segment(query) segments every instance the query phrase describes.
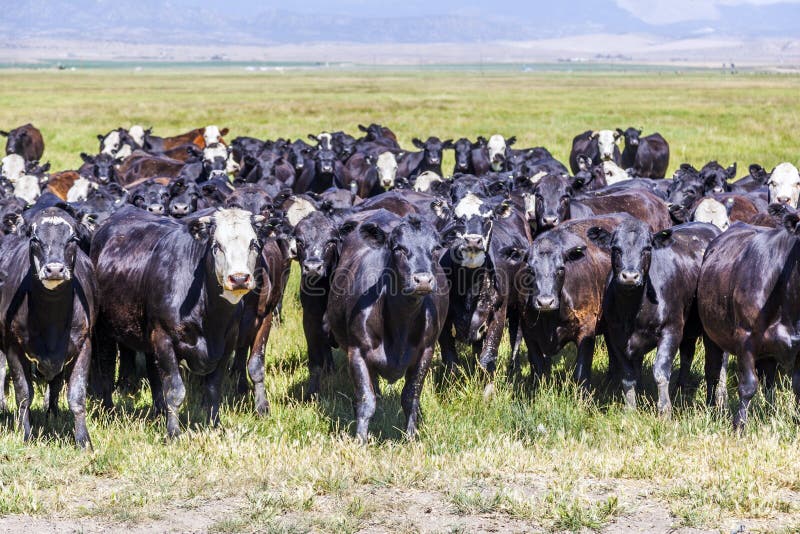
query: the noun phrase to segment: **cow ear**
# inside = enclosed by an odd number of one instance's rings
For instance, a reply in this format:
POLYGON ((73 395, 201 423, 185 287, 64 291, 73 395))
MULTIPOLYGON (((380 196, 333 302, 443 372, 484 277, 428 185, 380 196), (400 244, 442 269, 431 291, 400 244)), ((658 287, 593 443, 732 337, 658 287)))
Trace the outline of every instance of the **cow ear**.
POLYGON ((735 161, 733 164, 729 166, 726 170, 726 174, 728 179, 732 179, 735 178, 737 169, 737 164, 735 161))
POLYGON ((359 234, 371 248, 380 248, 386 243, 387 235, 380 227, 373 223, 368 222, 363 224, 359 228, 359 234))
POLYGON ((797 213, 786 213, 782 218, 782 222, 787 231, 792 234, 798 233, 798 222, 800 222, 800 217, 798 217, 797 213))
POLYGON ((48 172, 51 167, 51 166, 50 162, 48 162, 41 166, 40 165, 39 171, 42 172, 48 172))
POLYGON ((591 139, 595 139, 599 136, 599 132, 595 131, 590 131, 590 137, 591 139))
POLYGON ((782 218, 785 214, 789 213, 787 205, 783 204, 775 203, 771 203, 768 207, 767 211, 770 216, 774 217, 778 217, 782 218))
POLYGON ((652 244, 655 249, 665 248, 672 244, 674 241, 672 237, 673 233, 672 229, 664 229, 654 234, 652 240, 652 244))
POLYGON ((451 209, 447 202, 443 199, 437 199, 432 201, 430 205, 433 212, 438 218, 444 220, 449 218, 451 213, 451 209))
POLYGON ((314 141, 318 142, 319 141, 317 137, 313 134, 308 134, 308 139, 314 141))
POLYGON ((98 140, 102 142, 104 140, 104 136, 102 134, 98 134, 97 137, 98 140))
POLYGON ((16 213, 9 213, 4 216, 2 220, 3 233, 8 234, 16 233, 20 228, 24 221, 21 215, 16 213))
POLYGON ((80 155, 81 159, 86 163, 90 163, 91 162, 93 158, 89 155, 83 152, 81 152, 80 155))
POLYGON ((340 239, 341 239, 350 234, 359 225, 358 221, 348 220, 341 224, 338 228, 338 235, 340 239))
POLYGON ((582 259, 585 255, 585 246, 577 246, 567 250, 564 257, 566 261, 571 262, 576 261, 582 259))
POLYGON ((616 133, 617 133, 616 137, 620 137, 624 136, 624 131, 620 128, 616 128, 616 133))
POLYGON ((476 144, 481 145, 481 146, 486 144, 487 142, 486 138, 482 136, 478 136, 476 140, 476 144))
POLYGON ((612 234, 603 228, 598 226, 590 228, 587 232, 587 238, 593 243, 599 247, 605 249, 609 249, 611 245, 612 234))
POLYGON ((762 185, 766 183, 768 179, 768 175, 764 168, 758 164, 751 164, 748 170, 751 177, 758 183, 762 185))
POLYGON ((507 246, 502 248, 499 252, 502 258, 503 258, 508 262, 514 264, 518 264, 527 261, 528 254, 528 250, 524 248, 513 246, 507 246))
POLYGON ((220 130, 220 136, 224 136, 228 134, 229 132, 229 128, 225 127, 224 128, 220 130))
POLYGON ((575 190, 580 191, 585 185, 586 183, 586 179, 582 176, 577 176, 573 178, 571 185, 571 187, 575 190))
POLYGON ((9 136, 9 132, 8 131, 0 130, 0 136, 7 137, 9 136))
POLYGON ((735 202, 734 198, 728 198, 725 202, 724 204, 728 217, 730 217, 732 210, 734 206, 735 202))
POLYGON ((505 140, 506 144, 506 146, 510 146, 516 143, 517 139, 516 140, 516 136, 512 136, 505 140))
POLYGON ((368 132, 368 128, 361 124, 359 124, 358 127, 359 130, 363 132, 368 132))
POLYGON ((395 160, 399 163, 402 158, 405 154, 406 153, 401 151, 396 154, 395 155, 395 160))
POLYGON ((414 146, 420 149, 423 149, 425 145, 424 144, 420 139, 415 137, 415 138, 412 139, 412 142, 414 146))
POLYGON ((442 144, 443 149, 454 149, 453 139, 449 139, 447 140, 445 140, 442 144))
POLYGON ((505 219, 511 216, 513 212, 513 207, 509 201, 503 201, 495 207, 493 211, 494 215, 498 218, 505 219))
POLYGON ((210 234, 210 230, 212 223, 212 216, 203 216, 191 221, 188 226, 190 233, 195 240, 204 240, 208 238, 210 234))

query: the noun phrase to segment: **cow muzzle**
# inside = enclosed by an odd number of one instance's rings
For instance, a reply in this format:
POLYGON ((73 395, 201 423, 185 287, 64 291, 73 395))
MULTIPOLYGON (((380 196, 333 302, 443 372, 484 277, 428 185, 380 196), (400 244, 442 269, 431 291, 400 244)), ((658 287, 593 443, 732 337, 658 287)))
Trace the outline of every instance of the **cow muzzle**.
POLYGON ((301 264, 302 275, 308 278, 315 279, 323 277, 325 273, 325 267, 324 262, 320 261, 306 261, 301 264))
POLYGON ((224 287, 225 290, 238 294, 245 293, 251 290, 254 286, 253 277, 248 273, 234 273, 229 275, 225 278, 224 287))
POLYGON ((537 310, 542 311, 553 311, 558 309, 558 302, 555 296, 537 296, 534 301, 534 306, 537 310))
POLYGON ((181 217, 185 216, 189 214, 191 210, 191 208, 188 204, 184 203, 177 203, 172 205, 171 210, 171 215, 174 217, 181 217))
POLYGON ((44 265, 39 272, 39 278, 43 285, 48 289, 54 289, 71 278, 71 274, 68 268, 62 262, 51 262, 44 265))
POLYGON ((432 273, 428 272, 419 272, 412 275, 411 280, 412 284, 411 293, 415 295, 427 295, 433 292, 436 286, 435 279, 432 273))
POLYGON ((160 215, 164 214, 164 206, 159 204, 151 204, 146 207, 148 212, 158 215, 160 215))
POLYGON ((621 285, 629 287, 637 287, 641 285, 642 277, 640 272, 633 270, 623 270, 618 274, 617 280, 621 285))

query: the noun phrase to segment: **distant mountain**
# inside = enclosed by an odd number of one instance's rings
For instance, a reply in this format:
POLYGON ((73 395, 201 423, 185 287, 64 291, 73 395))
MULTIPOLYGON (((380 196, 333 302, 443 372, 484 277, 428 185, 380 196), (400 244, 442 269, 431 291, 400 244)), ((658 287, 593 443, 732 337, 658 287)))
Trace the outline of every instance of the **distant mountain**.
POLYGON ((7 45, 17 39, 45 38, 71 40, 105 40, 125 43, 263 45, 329 42, 378 43, 467 43, 501 41, 526 41, 595 33, 644 33, 668 39, 707 35, 751 37, 796 37, 800 35, 800 4, 779 4, 756 6, 744 4, 719 7, 720 17, 716 20, 702 20, 666 25, 647 24, 611 1, 580 0, 554 3, 543 8, 539 2, 518 2, 499 0, 480 8, 464 9, 462 0, 425 1, 412 0, 390 7, 386 2, 347 0, 306 0, 295 8, 284 2, 277 8, 266 7, 270 2, 236 0, 208 3, 200 7, 188 0, 77 0, 68 2, 45 0, 0 0, 3 15, 0 19, 0 43, 7 45))

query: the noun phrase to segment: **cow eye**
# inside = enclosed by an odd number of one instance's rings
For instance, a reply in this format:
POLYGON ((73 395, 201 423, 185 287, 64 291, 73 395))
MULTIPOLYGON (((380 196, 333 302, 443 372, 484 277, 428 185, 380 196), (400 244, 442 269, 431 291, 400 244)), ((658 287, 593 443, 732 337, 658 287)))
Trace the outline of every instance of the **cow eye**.
POLYGON ((218 243, 214 243, 212 246, 212 250, 215 254, 216 253, 221 251, 221 248, 218 243))

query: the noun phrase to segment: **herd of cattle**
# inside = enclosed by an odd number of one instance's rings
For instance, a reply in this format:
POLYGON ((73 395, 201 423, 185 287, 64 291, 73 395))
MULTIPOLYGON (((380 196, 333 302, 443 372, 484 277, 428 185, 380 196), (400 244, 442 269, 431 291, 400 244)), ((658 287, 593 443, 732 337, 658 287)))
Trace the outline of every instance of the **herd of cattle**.
POLYGON ((311 142, 239 137, 226 144, 227 129, 210 126, 172 137, 157 137, 139 125, 102 134, 97 155, 83 154, 80 169, 48 173, 41 133, 29 123, 8 132, 0 179, 0 351, 0 384, 6 381, 6 359, 15 390, 18 424, 27 440, 31 435, 29 413, 36 380, 49 384, 45 409, 54 412, 65 380, 78 445, 90 446, 84 410, 87 391, 110 409, 115 388, 136 387, 136 352, 143 353, 155 411, 165 415, 168 436, 180 434, 179 411, 186 395, 180 367, 201 376, 210 423, 218 424, 222 377, 235 372, 240 395, 253 388, 257 413, 266 414, 264 352, 274 317, 279 311, 292 259, 300 263, 302 308, 310 374, 305 395, 314 398, 326 373, 333 368, 332 347, 344 350, 353 382, 357 437, 366 440, 378 393, 378 376, 393 381, 406 376, 401 398, 409 436, 415 436, 420 414, 420 393, 437 344, 448 369, 460 365, 455 341, 469 345, 483 370, 494 373, 501 338, 507 328, 512 348, 509 373, 516 376, 523 339, 534 378, 548 372, 552 358, 569 342, 578 346, 574 379, 588 389, 597 335, 604 335, 609 355, 609 376, 621 380, 625 404, 635 406, 645 353, 657 349, 653 370, 661 414, 671 411, 669 385, 675 353, 680 353, 679 386, 686 387, 697 341, 705 343, 707 403, 724 405, 727 354, 738 357, 740 403, 733 424, 743 426, 759 377, 772 389, 779 364, 791 371, 793 391, 800 402, 800 218, 797 213, 800 177, 792 163, 782 163, 769 172, 756 163, 737 181, 735 164, 726 168, 713 161, 699 169, 685 163, 668 179, 669 145, 659 133, 642 137, 640 129, 588 131, 575 137, 567 168, 543 147, 513 148, 515 137, 412 141, 417 150, 403 150, 392 130, 380 125, 361 126, 358 139, 342 131, 309 136, 311 142), (455 151, 455 166, 449 178, 442 170, 443 151, 455 151))

